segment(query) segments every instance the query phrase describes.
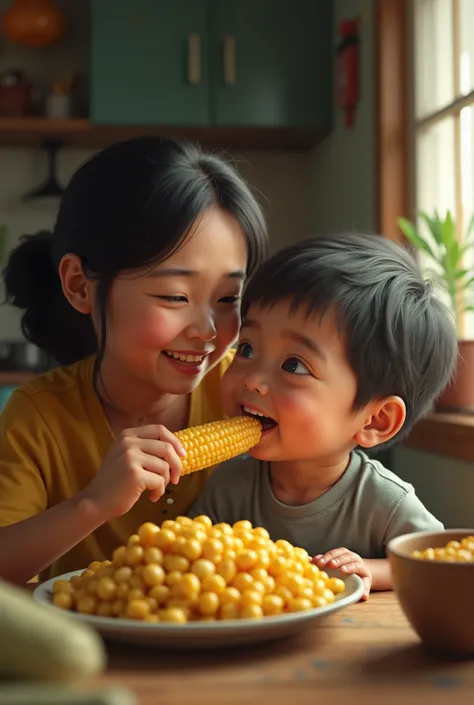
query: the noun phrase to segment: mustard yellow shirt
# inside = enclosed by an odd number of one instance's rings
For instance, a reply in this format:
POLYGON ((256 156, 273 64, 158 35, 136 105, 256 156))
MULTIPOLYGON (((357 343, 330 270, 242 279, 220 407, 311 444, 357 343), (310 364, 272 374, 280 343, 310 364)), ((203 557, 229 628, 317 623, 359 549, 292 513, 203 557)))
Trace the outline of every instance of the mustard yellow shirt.
MULTIPOLYGON (((94 357, 89 357, 70 366, 54 369, 17 389, 10 398, 0 417, 0 526, 10 525, 35 515, 77 494, 89 484, 100 467, 113 441, 114 437, 92 383, 94 357)), ((205 484, 209 470, 184 476, 177 486, 170 485, 165 495, 156 503, 151 503, 146 492, 127 514, 111 520, 99 528, 52 565, 40 578, 47 579, 71 570, 83 569, 93 560, 106 560, 145 520, 160 524, 165 519, 186 514, 205 484)), ((224 358, 204 379, 200 385, 191 395, 189 426, 224 418, 220 397, 220 381, 233 356, 231 350, 224 358)))

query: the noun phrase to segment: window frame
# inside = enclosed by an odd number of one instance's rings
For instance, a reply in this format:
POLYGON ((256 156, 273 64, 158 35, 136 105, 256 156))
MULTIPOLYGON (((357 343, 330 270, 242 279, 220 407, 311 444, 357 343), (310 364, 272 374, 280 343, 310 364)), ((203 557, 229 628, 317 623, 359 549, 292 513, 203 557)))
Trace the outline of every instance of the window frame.
POLYGON ((409 58, 406 48, 409 44, 407 0, 374 0, 375 24, 374 31, 375 53, 375 84, 377 133, 376 160, 376 182, 377 224, 379 232, 389 239, 402 243, 406 242, 397 225, 397 218, 401 216, 410 217, 412 209, 412 161, 409 146, 409 108, 411 104, 408 77, 409 58), (390 76, 390 82, 385 79, 390 76))
MULTIPOLYGON (((451 59, 452 63, 452 74, 453 100, 439 108, 428 112, 421 117, 417 117, 414 99, 415 80, 413 77, 412 96, 412 108, 410 112, 412 127, 412 143, 414 152, 417 142, 418 136, 424 131, 443 122, 447 118, 452 117, 453 121, 454 161, 453 169, 454 179, 454 206, 458 235, 461 239, 468 220, 464 211, 462 192, 463 187, 462 180, 461 116, 461 111, 467 107, 474 107, 474 87, 466 94, 462 94, 461 77, 461 58, 462 54, 461 21, 461 0, 450 0, 451 10, 452 33, 451 37, 452 47, 451 59)), ((408 13, 409 21, 414 31, 415 25, 415 0, 409 0, 408 5, 408 13)), ((414 76, 415 63, 413 53, 413 35, 410 39, 412 76, 414 76)), ((413 174, 417 165, 413 162, 413 174)), ((416 193, 412 201, 416 202, 416 193)))

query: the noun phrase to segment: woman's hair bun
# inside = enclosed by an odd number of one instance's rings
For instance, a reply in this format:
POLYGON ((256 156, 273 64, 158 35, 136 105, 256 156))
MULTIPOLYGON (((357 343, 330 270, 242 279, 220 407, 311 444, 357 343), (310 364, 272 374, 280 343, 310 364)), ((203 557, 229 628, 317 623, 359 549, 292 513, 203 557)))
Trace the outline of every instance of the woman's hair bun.
POLYGON ((41 231, 36 234, 23 236, 18 246, 12 250, 3 273, 7 301, 19 309, 27 309, 50 297, 52 287, 57 288, 60 283, 59 276, 55 269, 52 259, 52 233, 48 231, 41 231))

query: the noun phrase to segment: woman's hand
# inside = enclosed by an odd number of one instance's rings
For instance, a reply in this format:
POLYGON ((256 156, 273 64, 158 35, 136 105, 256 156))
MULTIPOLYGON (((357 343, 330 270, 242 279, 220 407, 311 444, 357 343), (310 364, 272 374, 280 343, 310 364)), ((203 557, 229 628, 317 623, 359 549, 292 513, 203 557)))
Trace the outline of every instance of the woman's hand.
POLYGON ((150 501, 157 501, 164 493, 166 487, 170 481, 174 484, 178 483, 182 469, 181 458, 185 456, 185 452, 175 435, 162 425, 149 425, 125 430, 114 442, 106 456, 95 478, 81 494, 93 503, 101 516, 105 517, 103 521, 125 514, 137 501, 144 491, 150 491, 150 501))
POLYGON ((372 583, 372 573, 364 560, 357 554, 344 547, 340 547, 332 550, 323 555, 321 554, 314 557, 311 561, 322 569, 326 568, 339 569, 343 575, 357 574, 362 578, 365 588, 362 600, 366 601, 368 599, 372 583))

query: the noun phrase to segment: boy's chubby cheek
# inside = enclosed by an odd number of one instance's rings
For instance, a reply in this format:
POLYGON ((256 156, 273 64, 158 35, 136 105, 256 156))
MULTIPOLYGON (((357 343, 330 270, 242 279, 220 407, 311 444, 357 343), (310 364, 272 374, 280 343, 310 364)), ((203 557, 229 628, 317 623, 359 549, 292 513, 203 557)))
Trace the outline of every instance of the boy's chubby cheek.
POLYGON ((304 395, 295 393, 289 393, 285 394, 273 395, 273 404, 275 411, 278 415, 278 420, 286 424, 297 425, 302 431, 306 429, 310 430, 314 428, 316 408, 314 401, 310 399, 306 399, 304 395))

